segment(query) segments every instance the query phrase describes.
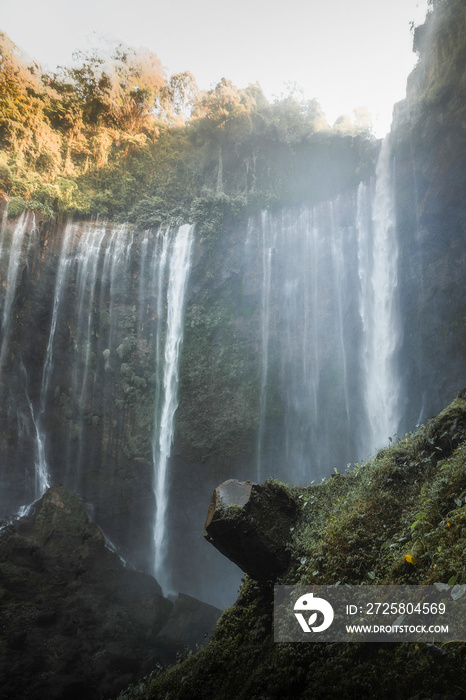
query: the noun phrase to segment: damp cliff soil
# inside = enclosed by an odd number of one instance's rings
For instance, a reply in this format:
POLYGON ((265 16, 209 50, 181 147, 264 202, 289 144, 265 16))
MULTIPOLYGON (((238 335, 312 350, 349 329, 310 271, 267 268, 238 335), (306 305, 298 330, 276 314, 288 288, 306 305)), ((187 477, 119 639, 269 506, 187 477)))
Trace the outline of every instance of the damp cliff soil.
POLYGON ((3 661, 0 667, 0 696, 5 700, 81 699, 94 700, 113 696, 123 688, 152 671, 155 666, 172 661, 185 646, 200 644, 213 627, 221 612, 188 596, 181 596, 174 602, 163 597, 159 584, 150 576, 125 567, 119 556, 107 545, 101 532, 88 518, 84 502, 66 488, 57 486, 48 490, 28 515, 4 527, 0 532, 0 653, 3 661))
MULTIPOLYGON (((296 503, 298 518, 289 535, 290 561, 287 570, 272 580, 260 582, 246 575, 235 604, 224 612, 207 647, 164 672, 155 671, 143 682, 121 693, 118 699, 223 700, 289 700, 299 698, 355 698, 457 700, 466 696, 466 637, 446 643, 274 643, 273 638, 273 585, 398 584, 466 584, 466 392, 462 392, 443 412, 413 433, 379 451, 374 459, 314 485, 301 488, 271 482, 269 488, 283 492, 296 503)), ((234 505, 231 518, 241 509, 234 505)))

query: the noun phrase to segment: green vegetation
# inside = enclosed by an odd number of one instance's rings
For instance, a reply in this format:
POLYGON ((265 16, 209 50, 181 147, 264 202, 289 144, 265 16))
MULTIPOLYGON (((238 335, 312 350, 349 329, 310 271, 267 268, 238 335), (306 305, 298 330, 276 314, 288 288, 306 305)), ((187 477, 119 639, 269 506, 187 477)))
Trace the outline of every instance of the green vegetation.
POLYGON ((330 131, 318 102, 302 100, 296 90, 270 104, 257 84, 240 90, 224 79, 212 90, 200 93, 190 72, 167 76, 154 53, 118 45, 107 56, 97 50, 76 54, 74 66, 47 75, 37 64, 28 62, 6 35, 0 32, 0 193, 11 200, 10 215, 15 216, 26 207, 42 213, 46 218, 55 215, 100 216, 117 220, 130 220, 142 228, 157 226, 161 221, 178 223, 195 217, 203 201, 219 195, 253 207, 324 198, 353 184, 372 168, 376 146, 366 120, 357 115, 355 123, 342 120, 330 131))
POLYGON ((241 329, 239 319, 241 312, 233 300, 237 298, 234 279, 215 290, 207 290, 187 307, 184 340, 180 364, 180 402, 177 415, 177 431, 185 443, 185 448, 195 452, 196 459, 205 462, 214 457, 217 465, 219 460, 230 458, 239 451, 251 450, 256 433, 258 417, 258 358, 251 350, 247 335, 254 320, 245 320, 241 329))
POLYGON ((293 578, 304 584, 312 582, 322 584, 336 583, 335 577, 343 583, 389 583, 430 584, 436 581, 448 581, 452 576, 466 581, 466 561, 463 550, 466 519, 466 400, 459 397, 433 421, 389 448, 380 451, 372 462, 357 467, 345 475, 336 474, 322 485, 303 490, 298 496, 306 513, 296 539, 299 568, 293 571, 293 578), (416 560, 415 566, 406 559, 411 555, 416 560))
MULTIPOLYGON (((300 509, 300 518, 293 533, 291 565, 276 584, 334 584, 338 583, 399 584, 466 583, 466 557, 464 546, 466 531, 466 396, 464 391, 450 406, 425 426, 378 453, 374 459, 316 485, 289 489, 300 509)), ((464 697, 466 678, 464 667, 465 639, 439 646, 424 644, 277 644, 273 642, 273 583, 260 584, 245 576, 236 604, 225 611, 208 646, 163 673, 158 670, 150 677, 121 695, 120 699, 218 700, 316 698, 385 698, 464 697)))

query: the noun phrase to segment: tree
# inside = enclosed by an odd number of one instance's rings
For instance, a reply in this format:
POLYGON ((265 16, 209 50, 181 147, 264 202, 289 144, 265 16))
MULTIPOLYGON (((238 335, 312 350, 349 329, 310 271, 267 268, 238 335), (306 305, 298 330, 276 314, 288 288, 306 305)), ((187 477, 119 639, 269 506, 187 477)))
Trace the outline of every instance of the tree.
POLYGON ((242 137, 247 133, 251 133, 252 127, 251 114, 255 107, 255 100, 247 91, 236 88, 231 81, 222 78, 215 88, 203 94, 193 113, 194 118, 202 119, 210 132, 216 133, 219 138, 227 138, 234 141, 242 137))
POLYGON ((216 189, 218 194, 223 191, 223 149, 225 143, 238 144, 252 133, 253 127, 252 114, 255 108, 255 100, 248 92, 236 88, 231 81, 222 78, 213 90, 205 92, 193 111, 193 118, 198 120, 195 126, 195 132, 206 144, 212 144, 217 151, 217 182, 216 189))
POLYGON ((271 129, 278 140, 290 144, 297 143, 309 137, 317 131, 328 129, 328 126, 325 115, 317 99, 304 99, 302 89, 294 83, 289 83, 288 92, 275 99, 272 107, 270 123, 271 129))
POLYGON ((115 127, 131 134, 153 129, 155 119, 165 108, 168 97, 166 76, 160 61, 154 53, 146 49, 138 50, 119 44, 108 56, 96 49, 87 53, 79 52, 73 56, 81 65, 65 70, 66 75, 75 88, 77 94, 83 104, 83 118, 87 124, 102 124, 115 127))
POLYGON ((190 118, 191 114, 198 99, 199 91, 194 76, 189 72, 185 71, 171 76, 165 88, 165 102, 170 108, 167 118, 176 117, 181 117, 183 121, 190 118))

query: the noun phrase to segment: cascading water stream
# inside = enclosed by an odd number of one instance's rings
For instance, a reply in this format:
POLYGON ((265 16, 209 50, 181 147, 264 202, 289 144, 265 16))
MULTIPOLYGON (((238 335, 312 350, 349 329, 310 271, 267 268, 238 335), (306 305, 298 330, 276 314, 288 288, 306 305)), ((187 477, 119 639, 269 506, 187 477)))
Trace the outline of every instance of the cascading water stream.
POLYGON ((44 421, 46 410, 46 404, 49 392, 53 368, 53 352, 57 321, 68 273, 69 261, 67 256, 73 232, 72 225, 70 221, 66 226, 58 265, 53 302, 52 316, 43 369, 39 402, 39 413, 35 419, 33 408, 28 395, 28 402, 33 423, 35 427, 36 449, 35 465, 36 479, 34 500, 39 499, 50 486, 51 482, 47 458, 46 445, 47 436, 44 421))
POLYGON ((343 298, 344 291, 343 286, 345 261, 344 256, 344 248, 339 239, 339 230, 335 221, 334 207, 338 205, 338 201, 329 203, 329 212, 332 258, 335 297, 336 297, 336 316, 338 347, 342 371, 342 388, 344 397, 346 417, 349 422, 350 418, 349 401, 347 366, 347 349, 345 339, 345 334, 343 314, 343 298))
MULTIPOLYGON (((284 462, 283 477, 301 483, 328 474, 332 467, 360 460, 385 443, 397 430, 400 397, 395 355, 399 338, 397 300, 397 275, 398 255, 395 224, 390 148, 384 141, 378 162, 375 183, 362 183, 359 189, 313 207, 263 214, 255 226, 260 290, 260 379, 260 417, 257 442, 257 468, 259 477, 263 478, 265 466, 272 472, 284 462), (278 406, 285 417, 279 420, 278 406)), ((249 256, 252 250, 252 235, 248 233, 249 256)))
MULTIPOLYGON (((82 330, 79 342, 81 349, 81 368, 79 376, 79 382, 76 386, 77 404, 82 415, 85 406, 91 420, 102 422, 104 426, 111 424, 112 400, 101 396, 102 387, 97 366, 97 357, 105 357, 104 372, 109 369, 109 358, 116 355, 123 359, 129 351, 125 340, 119 345, 119 325, 121 321, 117 309, 118 305, 124 306, 128 293, 130 273, 129 268, 132 257, 134 236, 125 225, 101 225, 93 233, 93 242, 91 247, 94 251, 94 262, 89 264, 83 261, 87 275, 82 281, 87 299, 85 310, 84 325, 81 321, 78 325, 82 330)), ((85 458, 86 442, 84 438, 83 421, 81 416, 81 429, 79 437, 79 449, 75 458, 76 467, 81 474, 85 458)), ((86 245, 81 242, 81 249, 86 253, 86 245)), ((106 440, 102 446, 104 454, 107 447, 106 440)), ((104 381, 104 393, 109 388, 104 381)))
MULTIPOLYGON (((153 443, 154 489, 156 508, 154 527, 154 575, 166 592, 170 589, 169 575, 165 564, 167 549, 167 528, 166 521, 168 501, 168 468, 174 429, 174 417, 178 402, 178 367, 180 350, 183 334, 184 301, 190 266, 190 258, 192 243, 192 225, 183 225, 172 236, 171 231, 167 231, 162 253, 159 270, 159 280, 163 278, 168 263, 167 315, 166 330, 163 359, 163 372, 160 376, 160 416, 156 417, 153 443), (170 242, 170 250, 165 252, 170 242)), ((157 367, 161 360, 157 358, 157 367)))
POLYGON ((154 451, 158 436, 160 432, 160 425, 164 395, 163 386, 163 371, 164 365, 163 354, 161 350, 163 335, 165 329, 163 324, 165 303, 164 292, 167 282, 166 275, 167 261, 171 240, 171 232, 169 228, 164 235, 163 231, 158 233, 158 245, 155 246, 152 268, 153 273, 152 280, 152 284, 156 293, 156 311, 157 327, 155 341, 155 375, 156 383, 154 410, 154 423, 152 449, 153 449, 153 463, 155 467, 155 457, 154 451))
POLYGON ((66 226, 62 245, 62 249, 58 265, 53 303, 52 317, 42 376, 40 400, 40 414, 43 414, 45 410, 45 404, 50 385, 53 366, 53 348, 59 310, 61 305, 62 297, 68 275, 69 261, 68 254, 70 243, 73 233, 73 227, 70 221, 66 226))
POLYGON ((21 507, 18 512, 17 516, 21 517, 29 512, 32 506, 46 491, 50 486, 50 477, 48 469, 45 451, 45 435, 40 426, 39 417, 36 418, 34 410, 29 394, 27 372, 23 362, 21 360, 20 365, 24 380, 24 388, 26 400, 29 410, 32 423, 34 430, 35 443, 34 456, 34 488, 30 503, 21 507))
MULTIPOLYGON (((392 169, 392 158, 389 137, 382 144, 376 171, 375 191, 372 202, 372 218, 370 226, 362 224, 368 218, 360 215, 358 248, 360 291, 360 312, 363 325, 363 348, 364 394, 369 426, 369 436, 367 440, 367 453, 383 446, 397 431, 399 420, 399 383, 395 363, 395 354, 399 339, 399 323, 397 301, 398 246, 396 232, 392 169)), ((361 185, 359 193, 359 207, 367 210, 367 186, 361 185)))
POLYGON ((17 280, 20 268, 21 256, 24 241, 28 228, 30 218, 24 212, 20 217, 13 231, 6 276, 6 293, 3 302, 1 321, 0 367, 0 376, 1 376, 10 337, 10 328, 12 311, 16 290, 17 280))
POLYGON ((262 283, 261 306, 261 341, 262 345, 261 364, 260 403, 260 410, 257 446, 257 466, 256 477, 258 482, 261 482, 262 453, 267 399, 267 384, 268 362, 269 338, 270 290, 272 270, 272 257, 274 249, 274 240, 275 236, 273 231, 269 241, 267 235, 270 229, 267 219, 267 213, 263 211, 261 219, 262 243, 262 283))
POLYGON ((355 197, 349 196, 308 208, 264 213, 257 228, 257 257, 261 260, 260 371, 261 382, 257 458, 258 467, 270 471, 283 470, 282 477, 303 484, 310 478, 328 472, 328 461, 341 450, 344 455, 350 448, 346 444, 353 428, 356 397, 350 395, 350 381, 355 365, 355 346, 346 306, 354 307, 355 303, 348 293, 355 276, 354 256, 351 252, 355 238, 355 227, 350 223, 355 215, 355 197), (284 412, 284 420, 277 419, 278 408, 284 412))

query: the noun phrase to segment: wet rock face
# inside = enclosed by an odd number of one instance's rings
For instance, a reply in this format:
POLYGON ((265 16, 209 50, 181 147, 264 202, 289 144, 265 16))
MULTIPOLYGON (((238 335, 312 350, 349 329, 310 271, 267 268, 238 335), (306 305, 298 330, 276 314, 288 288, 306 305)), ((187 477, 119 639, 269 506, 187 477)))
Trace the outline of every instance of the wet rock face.
POLYGON ((288 546, 297 517, 297 505, 284 488, 270 482, 260 485, 246 481, 228 480, 215 489, 209 509, 205 525, 205 539, 253 578, 259 581, 273 580, 287 569, 290 561, 290 552, 288 546))
MULTIPOLYGON (((114 696, 121 690, 153 670, 158 663, 170 662, 188 642, 183 622, 173 603, 162 596, 160 585, 151 576, 126 568, 117 553, 109 549, 101 532, 88 518, 85 504, 72 492, 60 485, 49 490, 35 506, 31 514, 0 531, 0 648, 6 661, 0 665, 0 697, 19 699, 23 698, 38 699, 85 698, 90 700, 114 696), (169 645, 159 634, 165 628, 171 631, 169 645)), ((206 616, 203 603, 192 600, 193 611, 190 638, 202 641, 211 632, 220 613, 212 608, 206 616)))

